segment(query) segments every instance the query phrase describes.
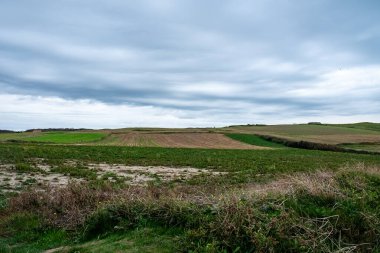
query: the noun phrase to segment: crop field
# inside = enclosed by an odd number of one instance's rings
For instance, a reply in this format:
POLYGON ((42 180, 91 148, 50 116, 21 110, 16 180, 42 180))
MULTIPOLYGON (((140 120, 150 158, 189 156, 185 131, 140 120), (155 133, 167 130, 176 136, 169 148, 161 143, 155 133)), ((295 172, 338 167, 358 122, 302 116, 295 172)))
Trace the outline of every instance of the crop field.
POLYGON ((380 152, 380 143, 354 143, 352 144, 346 144, 340 145, 343 147, 358 150, 362 150, 371 151, 380 152))
POLYGON ((76 144, 92 142, 100 141, 108 135, 101 132, 45 132, 43 133, 20 133, 0 134, 0 141, 13 141, 11 140, 30 142, 42 142, 51 143, 72 144, 76 144))
POLYGON ((344 127, 349 128, 360 129, 367 130, 376 131, 380 132, 380 123, 375 123, 365 122, 361 122, 363 123, 348 124, 332 125, 333 126, 344 127))
POLYGON ((260 145, 255 145, 252 143, 246 143, 237 141, 222 134, 216 133, 152 133, 130 132, 132 133, 114 135, 119 141, 119 145, 129 146, 150 147, 165 147, 188 148, 203 148, 226 149, 260 149, 264 148, 260 145))
MULTIPOLYGON (((6 133, 0 135, 0 252, 376 252, 380 250, 380 155, 300 149, 287 147, 267 140, 253 134, 264 135, 269 134, 297 138, 310 135, 331 136, 345 136, 355 132, 358 136, 369 135, 376 139, 380 133, 366 129, 355 129, 348 127, 302 125, 297 126, 242 126, 214 129, 126 129, 94 131, 6 133)), ((378 150, 378 143, 344 144, 350 148, 378 150)))
POLYGON ((380 142, 379 130, 380 124, 362 124, 342 125, 271 125, 257 126, 253 125, 247 126, 233 126, 224 129, 231 133, 241 133, 265 135, 280 137, 291 140, 299 140, 330 144, 356 143, 371 142, 380 142))

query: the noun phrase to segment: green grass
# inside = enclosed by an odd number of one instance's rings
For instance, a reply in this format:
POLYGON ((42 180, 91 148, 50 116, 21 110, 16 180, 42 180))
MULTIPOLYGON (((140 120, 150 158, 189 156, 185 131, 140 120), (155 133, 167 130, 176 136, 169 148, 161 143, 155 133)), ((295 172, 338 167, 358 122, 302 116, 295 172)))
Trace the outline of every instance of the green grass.
POLYGON ((15 164, 15 167, 14 167, 17 172, 24 173, 29 173, 38 172, 43 173, 44 171, 27 163, 19 163, 15 164))
POLYGON ((79 227, 76 233, 70 233, 61 229, 44 226, 42 220, 35 215, 18 213, 10 215, 0 227, 12 237, 0 239, 2 247, 0 252, 39 252, 45 249, 57 247, 65 243, 67 247, 57 252, 116 252, 120 251, 135 252, 263 252, 334 252, 354 246, 355 252, 378 252, 380 248, 380 182, 380 176, 358 172, 340 171, 333 176, 337 183, 335 192, 317 192, 300 190, 288 195, 269 195, 265 197, 232 199, 225 202, 221 201, 218 205, 208 204, 197 204, 171 200, 144 200, 143 194, 136 199, 117 199, 95 210, 84 222, 83 227, 79 227), (11 247, 13 251, 5 251, 11 247))
POLYGON ((46 249, 57 247, 61 245, 69 243, 69 238, 67 232, 63 230, 51 229, 44 226, 37 214, 27 213, 16 213, 11 215, 0 221, 0 227, 4 233, 5 231, 8 236, 0 235, 0 253, 14 253, 12 252, 21 253, 36 253, 44 251, 46 249))
POLYGON ((106 133, 91 133, 71 132, 47 132, 49 133, 44 133, 38 136, 32 137, 23 140, 31 141, 56 143, 63 144, 68 144, 81 143, 94 142, 102 140, 102 138, 106 137, 106 133))
POLYGON ((256 135, 250 134, 240 134, 230 133, 228 134, 224 134, 228 137, 241 142, 257 146, 269 147, 276 148, 285 148, 285 146, 281 144, 275 143, 264 139, 256 135))
MULTIPOLYGON (((281 173, 288 173, 300 171, 312 171, 320 169, 335 169, 349 164, 354 165, 358 163, 363 163, 367 165, 380 165, 380 156, 310 150, 292 149, 258 150, 223 150, 201 149, 169 148, 147 147, 90 146, 75 146, 57 145, 51 146, 32 144, 25 145, 13 144, 4 144, 0 146, 0 163, 21 163, 28 159, 37 158, 42 158, 51 164, 62 164, 67 160, 78 160, 84 163, 98 162, 132 165, 153 165, 205 168, 213 170, 232 172, 224 178, 229 182, 240 183, 255 180, 257 174, 262 174, 271 175, 281 173)), ((204 178, 201 181, 210 179, 204 178)))
MULTIPOLYGON (((41 157, 57 171, 74 177, 94 179, 94 172, 83 166, 63 166, 65 161, 77 161, 81 164, 103 162, 113 164, 144 165, 187 166, 230 172, 219 181, 210 177, 198 178, 175 184, 149 185, 146 192, 141 188, 101 189, 89 185, 75 190, 69 188, 60 195, 56 191, 34 194, 27 192, 18 197, 0 195, 0 252, 42 252, 47 249, 65 246, 60 252, 264 252, 327 252, 358 245, 358 252, 380 252, 380 176, 376 174, 366 174, 365 170, 352 172, 346 169, 349 165, 380 166, 380 156, 285 148, 266 150, 227 150, 139 147, 47 145, 34 143, 26 144, 4 144, 0 145, 0 164, 19 164, 22 169, 29 173, 28 160, 41 157), (290 177, 293 172, 322 170, 335 171, 336 189, 324 192, 300 190, 285 195, 274 194, 249 198, 244 194, 229 198, 231 192, 226 192, 226 200, 216 202, 199 202, 199 196, 211 196, 209 189, 237 189, 241 191, 257 184, 258 178, 272 179, 283 173, 290 177), (84 212, 88 212, 77 227, 65 228, 65 224, 84 212), (179 199, 172 199, 176 185, 182 190, 179 199), (193 192, 195 201, 187 201, 185 197, 193 192), (132 189, 131 195, 125 195, 125 189, 132 189), (122 194, 112 197, 119 189, 122 194)), ((241 139, 255 142, 262 141, 246 135, 237 135, 241 139)), ((110 173, 105 178, 117 176, 110 173)))
POLYGON ((77 178, 83 178, 87 179, 92 180, 96 179, 97 176, 95 171, 88 168, 87 167, 78 165, 79 166, 70 166, 60 165, 62 166, 53 167, 51 170, 51 172, 56 173, 58 173, 77 178))
POLYGON ((96 142, 101 140, 105 138, 107 134, 100 132, 52 132, 32 133, 28 133, 25 132, 21 133, 6 133, 0 134, 0 141, 9 141, 13 140, 15 141, 38 142, 42 142, 62 144, 70 144, 83 143, 96 142))
POLYGON ((64 253, 68 252, 95 253, 100 252, 98 253, 129 252, 134 253, 145 252, 149 252, 153 253, 158 252, 166 253, 179 251, 178 250, 176 242, 176 237, 182 233, 184 233, 181 230, 173 228, 157 227, 141 227, 141 228, 130 231, 126 233, 112 234, 103 238, 104 239, 93 240, 73 246, 59 252, 64 253))

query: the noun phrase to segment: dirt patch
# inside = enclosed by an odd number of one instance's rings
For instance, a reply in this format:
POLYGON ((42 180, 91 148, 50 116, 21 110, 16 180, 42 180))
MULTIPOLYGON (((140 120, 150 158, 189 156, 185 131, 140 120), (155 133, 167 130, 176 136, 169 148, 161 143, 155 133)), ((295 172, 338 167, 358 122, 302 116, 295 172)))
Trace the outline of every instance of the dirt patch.
POLYGON ((122 134, 118 134, 122 145, 131 146, 141 146, 152 147, 156 146, 163 147, 191 148, 203 148, 226 149, 270 149, 268 148, 251 145, 237 141, 227 137, 223 134, 215 133, 141 133, 131 132, 133 133, 122 134))
MULTIPOLYGON (((36 172, 28 173, 21 173, 14 170, 14 166, 10 164, 0 165, 0 188, 4 191, 18 191, 29 186, 34 185, 39 185, 46 184, 50 185, 54 187, 62 187, 67 185, 70 180, 74 180, 78 181, 81 179, 74 179, 64 175, 56 173, 40 173, 36 172)), ((42 171, 47 172, 50 170, 50 167, 46 165, 41 165, 36 167, 42 170, 42 171)))
POLYGON ((155 166, 129 166, 118 164, 108 164, 102 163, 100 164, 88 164, 89 168, 96 170, 99 176, 107 175, 107 173, 113 173, 128 180, 133 184, 142 184, 149 181, 158 180, 166 181, 175 180, 183 180, 191 178, 191 177, 203 174, 207 175, 214 176, 225 174, 225 172, 220 172, 212 171, 204 169, 200 169, 188 167, 177 167, 155 166))
MULTIPOLYGON (((111 164, 101 163, 99 164, 94 164, 80 165, 82 170, 88 168, 88 169, 96 172, 98 179, 107 180, 111 182, 124 182, 131 185, 143 185, 151 181, 160 181, 185 180, 198 175, 216 176, 225 174, 227 172, 218 172, 204 169, 200 169, 188 167, 176 167, 154 166, 128 166, 120 164, 111 164)), ((53 166, 45 164, 41 161, 33 160, 34 165, 38 172, 18 172, 13 164, 6 164, 0 165, 0 188, 4 191, 19 191, 28 186, 35 185, 49 185, 53 187, 62 187, 67 185, 71 181, 84 181, 88 179, 84 178, 75 178, 68 175, 54 172, 51 170, 55 167, 53 166)), ((61 165, 65 166, 69 166, 74 168, 79 165, 77 161, 68 160, 61 165)))

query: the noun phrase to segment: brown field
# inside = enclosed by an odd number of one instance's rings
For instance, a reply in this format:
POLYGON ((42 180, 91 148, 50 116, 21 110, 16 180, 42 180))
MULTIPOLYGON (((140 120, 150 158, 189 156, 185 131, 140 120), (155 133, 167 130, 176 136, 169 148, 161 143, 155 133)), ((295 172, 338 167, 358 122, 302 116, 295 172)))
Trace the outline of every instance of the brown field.
POLYGON ((332 134, 330 135, 311 135, 303 137, 304 136, 300 136, 299 139, 307 140, 313 142, 321 143, 332 144, 353 143, 374 142, 379 142, 380 140, 380 135, 368 135, 362 134, 362 135, 340 134, 332 134))
POLYGON ((266 126, 235 126, 227 128, 224 128, 225 131, 235 133, 241 133, 265 135, 274 136, 291 140, 300 141, 300 140, 320 143, 331 144, 353 143, 376 142, 380 142, 380 133, 377 131, 334 126, 318 125, 268 125, 266 126))
POLYGON ((132 146, 159 147, 193 148, 204 148, 227 149, 268 149, 268 148, 251 145, 240 142, 229 138, 222 134, 216 133, 169 133, 147 133, 129 132, 131 133, 119 134, 114 134, 110 137, 114 139, 117 138, 120 145, 132 146))

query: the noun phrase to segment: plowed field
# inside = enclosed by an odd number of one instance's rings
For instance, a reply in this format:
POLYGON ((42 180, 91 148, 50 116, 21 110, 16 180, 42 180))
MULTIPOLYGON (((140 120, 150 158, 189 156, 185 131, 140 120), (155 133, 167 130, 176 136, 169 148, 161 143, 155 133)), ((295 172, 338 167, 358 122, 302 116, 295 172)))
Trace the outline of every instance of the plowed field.
POLYGON ((214 133, 128 133, 126 134, 118 134, 116 135, 120 141, 120 145, 133 146, 169 147, 186 148, 205 148, 228 149, 268 149, 268 148, 251 145, 240 142, 229 138, 222 134, 214 133))

